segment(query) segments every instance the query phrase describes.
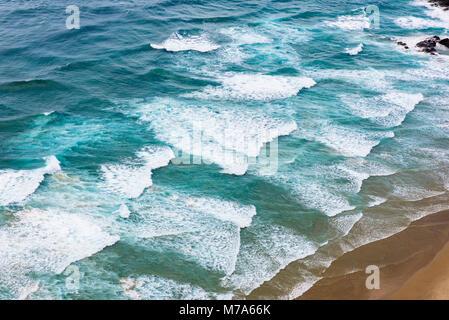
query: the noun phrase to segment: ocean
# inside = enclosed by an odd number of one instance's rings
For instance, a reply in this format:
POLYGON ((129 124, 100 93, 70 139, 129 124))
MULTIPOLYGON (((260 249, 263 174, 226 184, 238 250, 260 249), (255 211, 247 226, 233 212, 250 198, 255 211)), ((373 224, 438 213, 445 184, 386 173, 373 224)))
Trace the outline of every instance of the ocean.
POLYGON ((335 259, 365 244, 391 236, 423 216, 449 208, 449 49, 439 44, 437 53, 422 52, 415 44, 429 36, 449 37, 449 13, 422 0, 375 1, 167 0, 94 1, 5 0, 0 2, 0 299, 293 299, 314 285, 335 259))

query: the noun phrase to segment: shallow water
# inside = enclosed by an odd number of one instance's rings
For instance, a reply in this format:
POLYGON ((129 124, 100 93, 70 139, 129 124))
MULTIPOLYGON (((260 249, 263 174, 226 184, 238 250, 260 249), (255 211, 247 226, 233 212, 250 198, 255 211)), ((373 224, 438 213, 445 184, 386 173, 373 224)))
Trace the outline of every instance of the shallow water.
POLYGON ((71 1, 38 1, 5 2, 0 7, 0 240, 0 298, 113 299, 153 299, 292 298, 306 291, 338 255, 397 232, 419 217, 448 208, 449 59, 445 54, 433 56, 397 46, 396 39, 411 43, 432 35, 448 36, 448 12, 424 6, 426 2, 378 1, 380 19, 378 29, 364 1, 211 1, 129 1, 92 1, 80 7, 80 29, 67 30, 65 9, 71 1))

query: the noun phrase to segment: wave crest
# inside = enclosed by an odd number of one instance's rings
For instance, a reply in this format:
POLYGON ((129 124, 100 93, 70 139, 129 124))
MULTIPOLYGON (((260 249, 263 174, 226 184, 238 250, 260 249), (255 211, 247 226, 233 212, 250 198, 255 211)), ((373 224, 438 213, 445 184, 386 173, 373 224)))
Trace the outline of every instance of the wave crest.
POLYGON ((294 77, 278 76, 254 74, 238 74, 221 79, 222 85, 218 87, 210 86, 206 87, 203 91, 190 94, 186 96, 204 99, 215 99, 220 100, 225 99, 248 100, 268 100, 281 99, 296 95, 304 88, 309 88, 317 84, 313 79, 306 77, 294 77))
POLYGON ((174 33, 167 39, 160 44, 150 43, 150 46, 155 49, 163 49, 172 52, 187 51, 194 50, 192 51, 207 52, 212 51, 218 49, 220 46, 210 41, 205 34, 200 35, 196 35, 184 36, 177 32, 174 33))
POLYGON ((30 170, 11 170, 13 169, 0 170, 0 206, 4 206, 9 204, 23 201, 30 195, 35 192, 43 180, 45 175, 54 173, 61 170, 60 163, 55 156, 46 157, 46 167, 30 170))
POLYGON ((102 165, 101 167, 107 188, 127 198, 137 198, 142 194, 144 190, 152 185, 152 170, 165 166, 175 157, 173 151, 167 147, 146 147, 137 153, 137 161, 142 163, 135 164, 131 163, 127 164, 118 164, 102 165))

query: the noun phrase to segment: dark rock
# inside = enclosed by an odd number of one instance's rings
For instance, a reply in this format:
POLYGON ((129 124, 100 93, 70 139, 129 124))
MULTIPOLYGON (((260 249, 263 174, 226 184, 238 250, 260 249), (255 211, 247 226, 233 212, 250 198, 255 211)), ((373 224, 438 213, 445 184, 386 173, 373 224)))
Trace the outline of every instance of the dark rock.
POLYGON ((420 47, 424 48, 431 47, 435 47, 438 42, 440 41, 440 38, 438 36, 434 36, 429 38, 428 38, 422 41, 417 43, 417 46, 420 47))
POLYGON ((424 40, 422 41, 417 43, 416 46, 420 48, 432 48, 436 47, 436 42, 428 41, 429 40, 424 40))
POLYGON ((440 39, 439 44, 443 45, 448 48, 449 48, 449 38, 446 38, 441 40, 440 39))
MULTIPOLYGON (((449 48, 449 38, 446 38, 442 39, 438 36, 436 35, 425 39, 421 41, 416 44, 416 47, 421 49, 422 52, 430 53, 430 54, 434 55, 438 54, 437 49, 437 44, 440 44, 448 48, 449 48)), ((410 49, 409 48, 408 44, 402 41, 396 41, 396 44, 402 46, 406 49, 410 49)), ((447 0, 448 2, 449 4, 449 0, 447 0)))
POLYGON ((429 0, 429 2, 436 6, 439 6, 445 8, 447 10, 449 7, 449 0, 429 0))
POLYGON ((440 39, 438 36, 434 36, 417 43, 416 46, 423 49, 421 50, 424 52, 431 53, 436 52, 436 44, 439 43, 440 39))

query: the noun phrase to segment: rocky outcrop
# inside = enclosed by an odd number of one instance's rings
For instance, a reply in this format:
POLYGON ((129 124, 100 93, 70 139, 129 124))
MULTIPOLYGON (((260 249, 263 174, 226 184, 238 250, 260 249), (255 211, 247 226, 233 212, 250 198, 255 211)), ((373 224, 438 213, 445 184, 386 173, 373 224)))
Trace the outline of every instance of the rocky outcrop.
POLYGON ((417 43, 416 45, 417 47, 422 49, 423 52, 431 53, 435 53, 437 52, 436 48, 437 42, 438 44, 441 39, 437 36, 433 36, 417 43))
POLYGON ((446 38, 441 40, 440 39, 439 44, 444 46, 448 48, 449 48, 449 38, 446 38))
POLYGON ((428 0, 430 3, 436 6, 440 6, 441 7, 445 10, 448 10, 449 8, 449 0, 428 0))
POLYGON ((397 44, 404 47, 405 49, 409 49, 408 45, 404 42, 400 41, 398 41, 397 44))
MULTIPOLYGON (((438 53, 438 48, 437 44, 439 44, 445 47, 449 48, 449 38, 446 38, 442 39, 438 36, 432 36, 421 41, 416 44, 416 47, 420 49, 420 51, 428 53, 434 55, 438 53)), ((397 41, 396 43, 401 46, 402 46, 406 49, 409 49, 409 45, 406 43, 402 41, 397 41)))

